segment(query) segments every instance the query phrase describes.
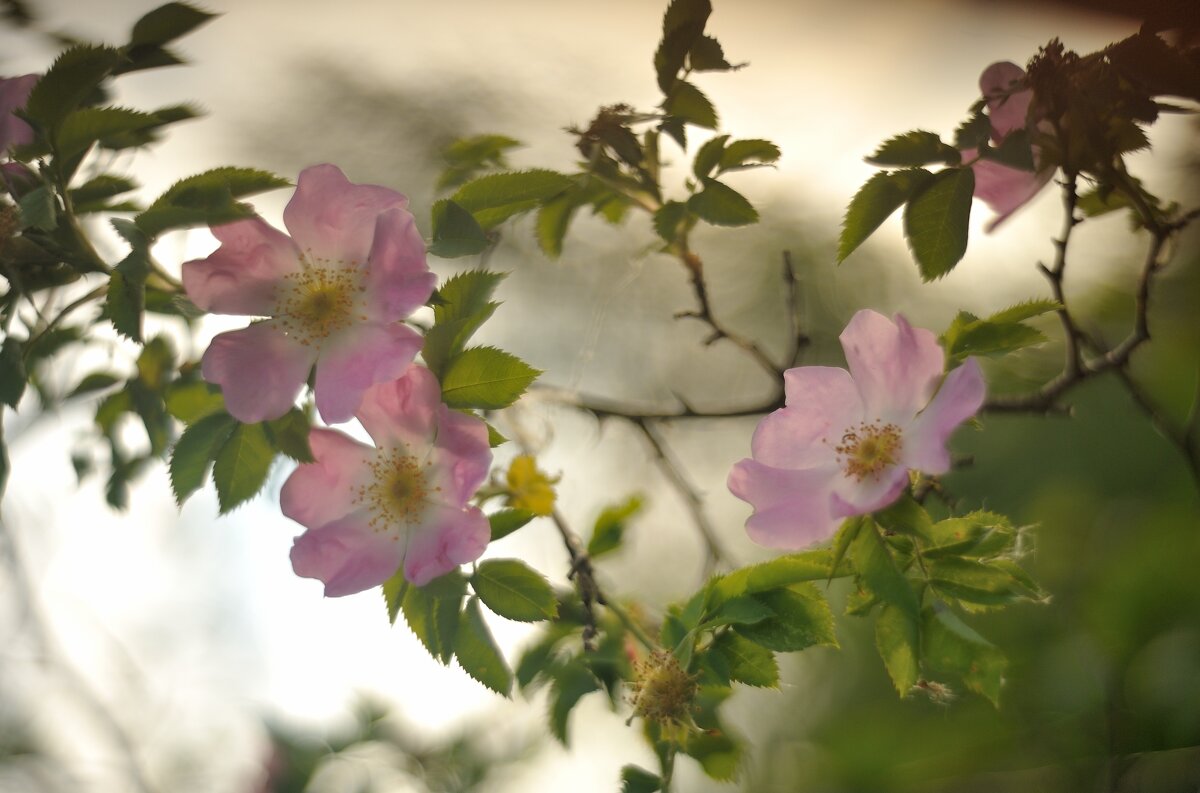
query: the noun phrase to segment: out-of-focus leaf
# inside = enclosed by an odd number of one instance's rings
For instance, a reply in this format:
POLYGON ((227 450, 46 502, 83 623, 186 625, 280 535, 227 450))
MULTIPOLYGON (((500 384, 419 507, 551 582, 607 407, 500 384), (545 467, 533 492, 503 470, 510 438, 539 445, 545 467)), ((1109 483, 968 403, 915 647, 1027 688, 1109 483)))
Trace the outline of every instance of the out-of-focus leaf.
POLYGON ((920 130, 916 130, 893 137, 884 142, 874 154, 867 158, 867 162, 875 165, 908 167, 921 166, 933 163, 943 163, 954 166, 959 164, 961 157, 958 150, 944 143, 936 133, 920 130))
POLYGON ((877 648, 895 688, 901 697, 905 697, 916 683, 919 675, 919 650, 920 646, 919 623, 916 618, 905 610, 885 603, 877 614, 875 629, 877 648))
POLYGON ((922 278, 927 282, 943 277, 961 260, 967 249, 970 214, 974 189, 974 171, 970 168, 947 168, 933 177, 933 181, 909 200, 905 214, 905 233, 910 247, 917 261, 922 278))
POLYGON ((7 336, 0 347, 0 402, 15 409, 25 390, 27 379, 27 374, 23 361, 23 344, 12 336, 7 336))
POLYGON ((922 635, 923 657, 933 670, 959 675, 969 689, 984 696, 997 706, 1007 661, 997 648, 964 623, 951 610, 942 609, 926 609, 922 616, 922 635))
POLYGON ((666 113, 693 125, 708 129, 716 129, 718 125, 718 116, 714 105, 702 91, 690 82, 680 81, 674 87, 663 108, 666 113))
POLYGON ((644 502, 640 495, 633 495, 621 503, 605 507, 597 518, 587 548, 588 555, 593 559, 618 549, 621 545, 628 522, 642 509, 644 502))
POLYGON ((740 226, 755 223, 759 218, 758 212, 746 198, 736 191, 719 181, 707 177, 702 180, 703 188, 688 199, 687 208, 708 223, 721 226, 740 226))
POLYGON ((528 523, 535 517, 534 513, 520 509, 504 509, 488 515, 489 522, 491 527, 491 536, 490 541, 494 542, 510 534, 528 523))
POLYGON ((458 630, 455 641, 455 656, 465 672, 491 690, 506 697, 510 696, 513 679, 512 672, 499 650, 480 612, 477 598, 471 597, 460 615, 458 630))
POLYGON ((432 210, 433 240, 427 252, 443 258, 454 258, 479 254, 491 244, 487 235, 471 213, 452 200, 444 199, 435 203, 432 210))

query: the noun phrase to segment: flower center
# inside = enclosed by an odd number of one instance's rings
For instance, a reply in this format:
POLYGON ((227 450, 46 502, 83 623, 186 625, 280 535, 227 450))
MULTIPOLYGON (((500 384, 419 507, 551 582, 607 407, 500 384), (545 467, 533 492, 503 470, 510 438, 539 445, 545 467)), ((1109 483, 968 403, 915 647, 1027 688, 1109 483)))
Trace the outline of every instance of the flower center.
POLYGON ((358 488, 354 503, 367 505, 373 514, 368 524, 376 531, 390 531, 400 524, 411 526, 421 521, 425 514, 430 495, 440 491, 440 487, 431 487, 427 473, 417 458, 399 451, 383 451, 369 464, 373 477, 369 483, 358 488))
POLYGON ((860 481, 868 477, 877 479, 884 470, 898 462, 902 444, 900 428, 891 423, 885 424, 877 419, 872 423, 863 422, 856 427, 847 429, 835 451, 846 475, 860 481))
POLYGON ((331 267, 309 266, 305 259, 303 269, 285 276, 284 296, 280 301, 276 316, 280 319, 284 332, 306 346, 321 341, 330 335, 349 326, 356 318, 359 296, 365 289, 356 270, 335 264, 331 267))

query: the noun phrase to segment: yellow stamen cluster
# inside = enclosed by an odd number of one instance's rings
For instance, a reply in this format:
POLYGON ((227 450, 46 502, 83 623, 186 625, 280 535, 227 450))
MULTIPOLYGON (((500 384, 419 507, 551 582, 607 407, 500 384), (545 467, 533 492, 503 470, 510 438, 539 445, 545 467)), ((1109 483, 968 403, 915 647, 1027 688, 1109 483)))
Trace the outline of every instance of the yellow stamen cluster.
POLYGON ((631 701, 636 715, 661 724, 682 724, 690 722, 692 703, 697 692, 696 678, 685 671, 672 653, 656 649, 649 657, 637 663, 635 668, 636 678, 633 684, 631 701))
POLYGON ((846 475, 860 481, 868 477, 878 479, 883 471, 898 462, 901 450, 901 429, 892 423, 884 424, 877 419, 872 423, 863 422, 845 432, 840 443, 834 449, 846 475))
POLYGON ((368 464, 373 476, 369 483, 357 488, 354 503, 368 506, 371 513, 369 524, 375 532, 392 531, 398 528, 412 526, 422 520, 426 512, 431 495, 442 490, 437 486, 430 487, 429 474, 425 469, 417 458, 399 451, 384 451, 368 464))
POLYGON ((321 341, 330 335, 351 325, 357 318, 362 320, 361 295, 365 290, 358 268, 342 266, 339 262, 320 261, 315 267, 305 258, 301 269, 285 276, 282 294, 276 314, 285 333, 307 346, 321 341))

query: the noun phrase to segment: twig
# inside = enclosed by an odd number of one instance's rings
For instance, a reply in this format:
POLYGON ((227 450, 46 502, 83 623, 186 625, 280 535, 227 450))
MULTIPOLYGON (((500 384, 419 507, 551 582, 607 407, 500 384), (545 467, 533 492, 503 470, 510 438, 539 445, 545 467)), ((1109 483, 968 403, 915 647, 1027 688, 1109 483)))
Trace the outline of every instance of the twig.
POLYGON ((1153 401, 1140 384, 1135 381, 1126 368, 1117 368, 1115 371, 1135 403, 1147 417, 1160 434, 1179 450, 1185 460, 1195 486, 1200 492, 1200 449, 1191 442, 1189 430, 1190 420, 1181 428, 1175 426, 1166 418, 1165 414, 1153 401))
POLYGON ((785 250, 782 254, 783 262, 783 278, 785 283, 789 337, 791 341, 791 351, 787 358, 789 366, 795 366, 799 359, 801 351, 810 344, 811 340, 801 329, 799 315, 799 285, 790 251, 785 250))
POLYGON ((573 391, 542 386, 535 384, 531 390, 563 404, 590 412, 601 419, 618 418, 631 421, 658 420, 731 418, 761 416, 783 406, 782 395, 760 403, 722 410, 698 410, 687 404, 676 410, 663 410, 641 409, 620 401, 573 391))

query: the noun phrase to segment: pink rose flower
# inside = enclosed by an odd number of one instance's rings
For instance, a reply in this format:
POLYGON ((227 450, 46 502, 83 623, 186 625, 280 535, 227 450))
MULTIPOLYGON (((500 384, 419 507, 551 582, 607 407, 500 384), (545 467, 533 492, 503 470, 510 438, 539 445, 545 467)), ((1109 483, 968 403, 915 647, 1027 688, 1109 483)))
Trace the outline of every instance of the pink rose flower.
POLYGON ((24 107, 33 88, 40 78, 39 74, 28 74, 23 76, 8 78, 0 78, 0 154, 7 152, 11 147, 28 144, 33 141, 33 130, 26 122, 14 115, 13 111, 24 107))
MULTIPOLYGON (((991 160, 977 159, 978 151, 972 148, 961 151, 964 161, 976 160, 971 164, 975 177, 974 195, 985 202, 997 215, 985 226, 986 231, 991 232, 1022 206, 1032 200, 1050 180, 1055 169, 1040 166, 1034 171, 1021 170, 991 160)), ((996 62, 985 69, 980 78, 980 87, 987 104, 993 145, 999 146, 1012 132, 1026 128, 1029 107, 1033 98, 1032 90, 1026 89, 1010 93, 1012 87, 1025 77, 1025 71, 1012 62, 996 62)), ((1034 147, 1034 159, 1037 164, 1039 150, 1034 147)))
POLYGON ((403 373, 423 344, 421 335, 400 322, 430 298, 436 278, 428 269, 424 244, 402 194, 380 186, 352 184, 335 165, 316 165, 300 173, 296 191, 283 213, 291 238, 256 217, 212 228, 221 246, 206 259, 183 263, 182 280, 188 296, 199 308, 215 313, 263 316, 268 320, 216 336, 202 358, 202 376, 222 387, 228 411, 243 423, 275 419, 290 410, 315 364, 315 403, 327 424, 350 420, 368 387, 393 380, 403 373))
POLYGON ((490 538, 490 523, 479 509, 466 503, 486 478, 491 460, 487 428, 481 420, 449 409, 440 400, 441 390, 432 372, 413 364, 400 379, 368 389, 356 415, 376 444, 372 448, 334 430, 314 429, 309 437, 316 462, 299 466, 281 488, 282 513, 309 529, 296 539, 290 556, 296 575, 323 580, 327 597, 353 594, 385 582, 402 566, 406 581, 419 586, 481 556, 490 538))
POLYGON ((786 405, 762 419, 752 439, 752 458, 739 461, 730 472, 727 485, 735 496, 752 504, 755 511, 745 525, 752 540, 764 546, 793 550, 830 538, 845 517, 878 511, 896 500, 909 483, 910 468, 937 475, 949 470, 950 458, 944 444, 957 426, 977 412, 984 399, 985 385, 978 364, 972 358, 944 377, 944 355, 931 331, 912 327, 899 315, 892 321, 874 311, 858 311, 840 337, 850 369, 815 366, 792 368, 784 373, 786 405))

